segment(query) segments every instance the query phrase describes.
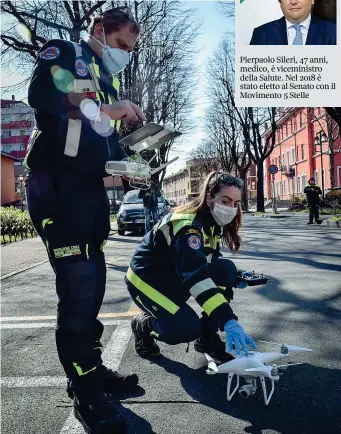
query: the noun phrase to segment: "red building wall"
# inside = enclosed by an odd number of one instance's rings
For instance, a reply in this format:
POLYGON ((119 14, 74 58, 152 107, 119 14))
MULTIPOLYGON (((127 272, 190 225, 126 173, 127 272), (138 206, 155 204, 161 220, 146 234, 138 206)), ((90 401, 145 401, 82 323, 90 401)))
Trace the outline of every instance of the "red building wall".
MULTIPOLYGON (((320 146, 315 150, 315 138, 321 130, 327 133, 326 116, 324 110, 320 108, 297 108, 282 117, 278 122, 278 129, 276 132, 276 141, 275 148, 266 162, 266 195, 267 199, 271 199, 271 188, 272 178, 267 170, 271 163, 278 166, 279 171, 274 177, 274 185, 276 197, 282 200, 291 200, 295 196, 302 196, 304 187, 311 176, 313 176, 322 189, 322 179, 321 169, 323 166, 324 172, 324 189, 327 190, 331 188, 330 175, 330 164, 329 147, 328 142, 324 143, 322 147, 322 165, 321 160, 320 146), (295 175, 292 179, 288 176, 291 168, 295 169, 295 175)), ((341 178, 341 152, 337 152, 334 157, 335 170, 334 172, 335 186, 340 186, 341 178)), ((339 137, 334 144, 334 151, 341 150, 341 141, 339 137)))

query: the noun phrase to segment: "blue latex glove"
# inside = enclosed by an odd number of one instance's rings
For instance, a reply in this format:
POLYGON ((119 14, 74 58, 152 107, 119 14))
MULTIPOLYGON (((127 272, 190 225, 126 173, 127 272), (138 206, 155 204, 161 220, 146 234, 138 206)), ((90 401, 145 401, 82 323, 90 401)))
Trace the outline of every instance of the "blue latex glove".
POLYGON ((240 347, 248 355, 248 345, 250 345, 252 349, 256 350, 256 345, 252 338, 246 334, 242 326, 235 320, 231 320, 226 323, 224 328, 226 335, 226 352, 232 351, 232 344, 234 343, 237 355, 240 355, 240 347))

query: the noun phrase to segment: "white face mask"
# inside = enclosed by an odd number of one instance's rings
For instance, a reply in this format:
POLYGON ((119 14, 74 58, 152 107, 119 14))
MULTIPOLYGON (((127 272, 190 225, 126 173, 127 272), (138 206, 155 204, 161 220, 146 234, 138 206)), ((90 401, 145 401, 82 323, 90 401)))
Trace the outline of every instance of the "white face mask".
POLYGON ((129 53, 119 48, 112 48, 106 44, 105 34, 103 28, 104 45, 99 40, 95 39, 103 46, 101 54, 102 62, 104 67, 109 73, 109 74, 113 75, 123 70, 130 61, 130 57, 129 53))
POLYGON ((234 208, 216 203, 214 203, 214 207, 211 211, 213 217, 216 222, 219 226, 224 226, 231 222, 234 218, 235 217, 237 212, 237 208, 234 208))

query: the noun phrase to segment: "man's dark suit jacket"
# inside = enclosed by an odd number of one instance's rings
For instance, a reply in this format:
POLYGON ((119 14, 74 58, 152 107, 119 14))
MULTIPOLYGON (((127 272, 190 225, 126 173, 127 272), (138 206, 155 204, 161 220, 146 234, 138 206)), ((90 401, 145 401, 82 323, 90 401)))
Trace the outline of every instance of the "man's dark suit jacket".
MULTIPOLYGON (((288 45, 286 21, 283 16, 281 19, 270 22, 254 29, 250 45, 288 45)), ((322 20, 312 16, 307 38, 306 45, 336 45, 336 24, 322 20)))

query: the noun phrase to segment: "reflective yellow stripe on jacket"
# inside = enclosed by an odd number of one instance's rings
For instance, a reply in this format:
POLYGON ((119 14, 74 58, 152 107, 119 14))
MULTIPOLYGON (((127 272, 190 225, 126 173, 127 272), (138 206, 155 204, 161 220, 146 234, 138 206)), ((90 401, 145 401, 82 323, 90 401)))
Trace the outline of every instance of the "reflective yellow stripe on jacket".
POLYGON ((180 308, 175 303, 145 282, 138 276, 133 271, 129 266, 129 268, 126 275, 128 280, 139 290, 144 294, 150 299, 174 315, 180 308))

